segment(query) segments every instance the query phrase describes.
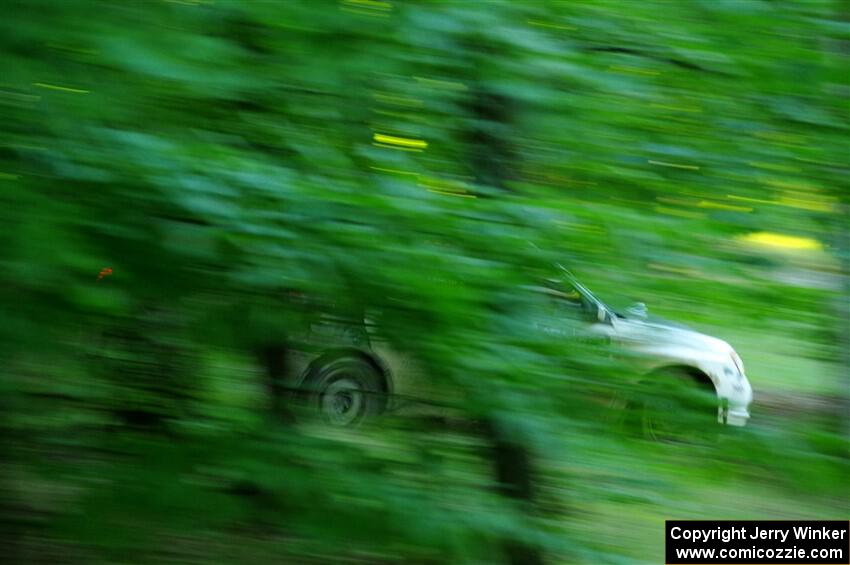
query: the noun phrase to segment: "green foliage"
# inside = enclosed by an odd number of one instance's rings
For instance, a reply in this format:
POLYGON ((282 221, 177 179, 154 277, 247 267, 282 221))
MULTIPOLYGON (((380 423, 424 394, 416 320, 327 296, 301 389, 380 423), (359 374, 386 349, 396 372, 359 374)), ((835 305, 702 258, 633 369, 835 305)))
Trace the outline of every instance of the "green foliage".
POLYGON ((0 106, 6 132, 0 147, 0 301, 0 342, 5 359, 0 384, 3 545, 20 561, 125 562, 498 562, 506 540, 541 549, 555 561, 653 561, 664 517, 822 517, 846 511, 847 370, 847 13, 838 1, 548 2, 247 2, 188 0, 136 3, 33 0, 9 3, 0 27, 0 106), (534 311, 518 288, 551 273, 556 262, 567 264, 613 301, 645 300, 653 310, 740 340, 757 397, 751 428, 728 431, 717 446, 652 446, 625 430, 605 401, 626 395, 628 370, 595 351, 529 332, 534 311), (257 348, 301 330, 331 304, 338 311, 378 311, 381 335, 428 366, 435 394, 460 416, 456 428, 390 416, 360 430, 339 432, 308 424, 286 425, 273 417, 257 348), (488 421, 533 455, 536 493, 532 509, 498 492, 491 448, 474 422, 488 421), (741 238, 756 231, 820 241, 823 250, 768 251, 741 238), (738 507, 714 503, 763 486, 766 498, 738 507), (626 520, 642 537, 622 542, 605 525, 626 520), (305 292, 319 308, 297 307, 287 296, 305 292), (793 341, 799 353, 772 345, 793 341))

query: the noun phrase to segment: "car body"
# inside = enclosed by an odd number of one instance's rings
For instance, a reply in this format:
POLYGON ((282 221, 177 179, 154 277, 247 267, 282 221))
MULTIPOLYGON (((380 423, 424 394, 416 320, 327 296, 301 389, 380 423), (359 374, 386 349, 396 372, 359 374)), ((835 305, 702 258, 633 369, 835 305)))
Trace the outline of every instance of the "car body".
POLYGON ((626 350, 636 353, 634 360, 645 374, 660 374, 665 369, 681 369, 714 388, 718 401, 718 421, 732 426, 744 426, 750 418, 749 407, 753 398, 751 386, 745 374, 743 362, 731 345, 721 339, 703 334, 680 325, 660 320, 649 319, 642 304, 631 310, 630 315, 618 314, 598 299, 585 287, 568 274, 564 283, 575 287, 581 295, 583 300, 592 304, 597 313, 597 321, 591 325, 592 331, 609 337, 611 341, 626 350))
MULTIPOLYGON (((730 345, 724 341, 675 324, 649 318, 641 304, 624 315, 616 313, 562 267, 558 277, 524 289, 545 299, 536 304, 549 304, 546 313, 537 317, 532 316, 534 329, 569 341, 584 338, 612 343, 628 353, 641 374, 664 385, 663 375, 673 369, 691 376, 697 386, 713 388, 717 401, 717 422, 741 427, 748 421, 752 392, 741 359, 730 345)), ((290 361, 292 380, 290 387, 297 390, 311 390, 320 411, 327 412, 332 423, 347 425, 356 423, 364 414, 348 414, 349 411, 364 411, 365 404, 370 403, 369 412, 410 408, 428 396, 428 378, 414 357, 397 351, 387 342, 381 339, 368 319, 351 322, 351 317, 343 318, 326 315, 311 327, 309 335, 301 337, 293 349, 290 361), (332 384, 344 378, 344 385, 332 384), (371 397, 380 395, 380 403, 371 397)))

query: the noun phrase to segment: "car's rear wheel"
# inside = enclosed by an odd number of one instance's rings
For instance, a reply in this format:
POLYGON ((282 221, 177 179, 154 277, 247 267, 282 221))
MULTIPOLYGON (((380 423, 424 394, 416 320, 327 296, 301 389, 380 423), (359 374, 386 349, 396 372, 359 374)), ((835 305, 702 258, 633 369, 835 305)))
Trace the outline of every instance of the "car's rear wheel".
POLYGON ((367 360, 355 357, 342 357, 327 362, 315 369, 307 379, 305 386, 310 406, 328 424, 341 427, 356 426, 369 417, 382 413, 385 403, 383 375, 367 360))

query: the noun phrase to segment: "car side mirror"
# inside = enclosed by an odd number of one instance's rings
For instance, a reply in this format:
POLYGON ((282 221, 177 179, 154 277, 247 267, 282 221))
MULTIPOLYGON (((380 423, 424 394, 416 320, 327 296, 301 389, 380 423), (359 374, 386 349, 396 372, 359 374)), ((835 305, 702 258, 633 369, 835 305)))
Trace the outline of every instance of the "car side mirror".
POLYGON ((645 304, 646 303, 638 302, 632 305, 626 310, 627 314, 637 318, 647 318, 648 314, 648 310, 645 304))

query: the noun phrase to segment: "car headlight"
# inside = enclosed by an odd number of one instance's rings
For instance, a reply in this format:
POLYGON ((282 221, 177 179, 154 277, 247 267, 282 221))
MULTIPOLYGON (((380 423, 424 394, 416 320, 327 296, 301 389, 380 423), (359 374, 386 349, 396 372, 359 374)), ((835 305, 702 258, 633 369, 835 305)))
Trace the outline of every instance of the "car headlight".
POLYGON ((729 353, 735 366, 738 370, 741 375, 745 374, 744 373, 744 368, 743 363, 741 359, 737 353, 733 350, 729 353))

